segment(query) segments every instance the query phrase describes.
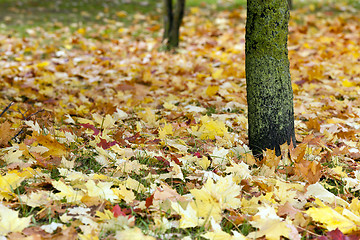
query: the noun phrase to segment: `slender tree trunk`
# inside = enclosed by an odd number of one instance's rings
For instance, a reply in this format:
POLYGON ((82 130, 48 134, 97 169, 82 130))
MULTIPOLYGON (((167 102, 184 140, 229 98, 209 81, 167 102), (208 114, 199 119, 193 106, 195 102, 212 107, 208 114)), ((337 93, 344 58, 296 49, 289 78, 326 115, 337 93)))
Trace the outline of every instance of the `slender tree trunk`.
POLYGON ((185 7, 185 0, 177 0, 176 3, 175 9, 173 9, 173 5, 172 0, 164 0, 164 33, 163 40, 166 44, 166 49, 169 50, 173 49, 178 47, 179 43, 179 32, 182 21, 184 15, 185 7))
POLYGON ((289 9, 291 9, 289 10, 293 9, 293 0, 288 0, 289 9))
POLYGON ((168 39, 171 27, 173 20, 173 7, 172 0, 164 0, 164 20, 164 31, 163 40, 168 39))
POLYGON ((287 0, 247 0, 247 7, 246 38, 246 76, 247 90, 249 137, 249 145, 255 155, 261 155, 263 149, 275 149, 277 156, 281 154, 280 149, 280 145, 292 142, 295 146, 293 95, 289 66, 288 52, 287 47, 289 12, 289 6, 287 0))

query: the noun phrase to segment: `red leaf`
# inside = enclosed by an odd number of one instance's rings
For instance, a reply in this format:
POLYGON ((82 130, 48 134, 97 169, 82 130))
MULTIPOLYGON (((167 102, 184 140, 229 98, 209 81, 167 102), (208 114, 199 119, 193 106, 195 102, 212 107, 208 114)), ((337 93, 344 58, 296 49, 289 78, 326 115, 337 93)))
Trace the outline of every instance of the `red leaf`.
POLYGON ((153 204, 154 194, 151 195, 151 196, 146 199, 146 203, 145 204, 146 208, 148 208, 153 204))
POLYGON ((158 161, 163 162, 165 166, 170 166, 170 162, 168 161, 164 158, 160 156, 155 156, 155 157, 158 161))
POLYGON ((181 166, 182 165, 182 161, 181 163, 180 161, 176 156, 172 155, 171 156, 171 160, 175 162, 176 164, 181 166))
POLYGON ((359 240, 360 238, 359 236, 355 235, 350 235, 348 236, 344 235, 338 228, 332 231, 328 232, 327 232, 326 236, 321 236, 323 237, 318 238, 318 240, 359 240))
POLYGON ((116 141, 108 142, 104 139, 101 139, 100 137, 100 141, 101 142, 97 143, 97 146, 104 148, 102 149, 107 149, 116 144, 117 143, 116 141))
POLYGON ((90 129, 94 131, 94 134, 95 136, 99 134, 100 132, 100 130, 99 130, 94 126, 90 124, 81 124, 79 125, 85 128, 90 129))
POLYGON ((112 209, 111 211, 114 215, 114 217, 122 216, 126 216, 126 215, 119 206, 117 203, 112 209))
POLYGON ((327 233, 328 239, 331 240, 346 240, 347 238, 338 228, 334 230, 327 233))

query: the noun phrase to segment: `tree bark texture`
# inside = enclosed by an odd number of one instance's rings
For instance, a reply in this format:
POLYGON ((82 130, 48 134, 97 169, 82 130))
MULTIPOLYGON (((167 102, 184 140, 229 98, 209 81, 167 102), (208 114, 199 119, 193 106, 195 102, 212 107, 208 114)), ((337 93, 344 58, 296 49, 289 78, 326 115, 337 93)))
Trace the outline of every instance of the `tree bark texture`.
POLYGON ((169 50, 173 49, 178 47, 179 43, 179 35, 180 28, 184 14, 185 8, 185 0, 176 0, 175 10, 174 8, 173 10, 173 1, 171 0, 164 0, 164 31, 163 40, 166 44, 166 49, 169 50))
POLYGON ((293 9, 293 0, 288 0, 288 3, 290 10, 293 9))
POLYGON ((247 7, 246 36, 246 61, 245 65, 246 69, 247 96, 248 108, 248 125, 249 145, 255 155, 261 155, 263 149, 275 149, 277 155, 281 155, 280 146, 286 142, 290 144, 291 140, 295 146, 293 94, 290 75, 287 45, 288 34, 289 6, 287 0, 247 0, 247 7))

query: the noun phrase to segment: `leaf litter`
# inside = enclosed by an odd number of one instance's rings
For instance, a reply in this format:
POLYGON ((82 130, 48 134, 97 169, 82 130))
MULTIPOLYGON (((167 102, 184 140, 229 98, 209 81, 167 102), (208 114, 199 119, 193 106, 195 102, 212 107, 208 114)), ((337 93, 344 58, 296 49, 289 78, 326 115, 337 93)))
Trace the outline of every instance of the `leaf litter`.
POLYGON ((125 28, 121 24, 91 25, 74 31, 65 26, 51 31, 40 28, 29 29, 29 36, 23 37, 0 35, 3 52, 0 62, 2 79, 0 104, 6 111, 1 114, 1 158, 0 195, 2 199, 0 215, 0 235, 9 239, 24 239, 30 237, 41 239, 252 239, 307 238, 330 239, 359 239, 360 223, 360 203, 358 199, 360 190, 359 145, 360 112, 358 94, 360 87, 359 55, 360 51, 359 20, 350 6, 337 3, 332 6, 338 13, 331 11, 315 12, 312 5, 294 10, 289 27, 289 54, 294 93, 296 137, 300 144, 294 149, 292 144, 282 146, 282 157, 277 157, 272 149, 265 151, 263 160, 256 161, 247 146, 247 115, 244 60, 245 22, 246 14, 243 8, 215 12, 206 8, 191 8, 184 21, 178 55, 159 51, 161 39, 157 21, 152 16, 134 15, 134 25, 125 28))

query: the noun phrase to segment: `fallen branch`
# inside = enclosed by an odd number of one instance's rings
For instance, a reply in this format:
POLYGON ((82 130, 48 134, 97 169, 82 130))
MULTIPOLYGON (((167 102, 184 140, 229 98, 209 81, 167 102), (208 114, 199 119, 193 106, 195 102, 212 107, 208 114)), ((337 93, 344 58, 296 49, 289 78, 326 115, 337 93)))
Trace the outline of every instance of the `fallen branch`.
POLYGON ((1 118, 3 114, 12 106, 14 102, 11 102, 2 112, 0 115, 1 118))

